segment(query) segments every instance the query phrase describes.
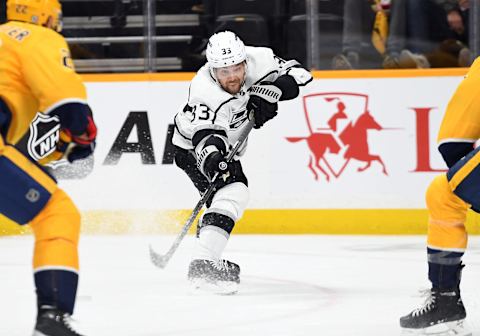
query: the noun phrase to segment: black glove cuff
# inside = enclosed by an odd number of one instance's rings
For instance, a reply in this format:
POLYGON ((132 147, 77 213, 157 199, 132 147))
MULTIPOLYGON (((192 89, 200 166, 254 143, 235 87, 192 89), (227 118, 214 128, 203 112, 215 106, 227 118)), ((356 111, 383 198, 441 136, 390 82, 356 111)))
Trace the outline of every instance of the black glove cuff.
POLYGON ((277 103, 281 98, 282 93, 281 89, 270 82, 263 82, 258 85, 254 85, 249 89, 250 93, 250 97, 254 97, 255 96, 260 98, 269 103, 277 103))
POLYGON ((208 158, 214 154, 218 151, 217 147, 212 145, 209 145, 204 148, 198 153, 197 158, 197 167, 205 176, 206 174, 206 165, 208 158))
POLYGON ((279 88, 282 92, 281 96, 280 101, 289 100, 296 98, 299 94, 299 89, 297 84, 295 80, 292 76, 288 75, 282 75, 276 80, 272 84, 279 88))

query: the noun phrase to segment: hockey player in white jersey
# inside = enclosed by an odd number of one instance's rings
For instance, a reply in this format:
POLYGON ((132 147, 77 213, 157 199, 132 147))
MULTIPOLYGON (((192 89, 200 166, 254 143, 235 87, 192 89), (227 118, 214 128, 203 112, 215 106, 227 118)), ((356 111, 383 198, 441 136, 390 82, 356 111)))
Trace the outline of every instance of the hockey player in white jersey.
POLYGON ((286 61, 274 55, 270 48, 245 46, 241 39, 233 32, 223 31, 210 36, 206 52, 207 62, 198 72, 191 82, 187 102, 174 118, 175 127, 173 142, 175 149, 175 162, 188 176, 201 194, 207 189, 212 178, 218 171, 221 175, 214 194, 207 204, 207 209, 199 221, 197 228, 197 242, 192 260, 189 266, 188 277, 194 288, 205 289, 224 294, 236 292, 240 279, 240 267, 235 263, 222 259, 222 254, 235 223, 241 218, 249 199, 248 182, 239 159, 246 149, 246 144, 241 148, 233 161, 227 164, 225 158, 231 147, 236 141, 248 122, 249 112, 253 111, 255 129, 259 129, 266 122, 277 115, 278 101, 294 99, 299 95, 299 87, 308 84, 312 79, 312 75, 295 60, 286 61))

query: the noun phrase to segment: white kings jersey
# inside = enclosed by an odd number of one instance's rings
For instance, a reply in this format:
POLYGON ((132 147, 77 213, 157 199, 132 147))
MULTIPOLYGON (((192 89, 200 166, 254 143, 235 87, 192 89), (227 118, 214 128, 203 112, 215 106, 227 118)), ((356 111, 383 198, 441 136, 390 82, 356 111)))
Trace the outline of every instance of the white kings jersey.
MULTIPOLYGON (((258 47, 246 47, 247 61, 245 81, 239 93, 233 95, 223 90, 210 73, 208 64, 204 65, 197 73, 191 82, 187 104, 177 114, 174 119, 175 127, 172 141, 174 145, 189 150, 193 149, 192 140, 193 135, 198 131, 206 129, 212 129, 226 132, 229 145, 233 146, 247 124, 248 118, 246 107, 250 96, 249 91, 252 85, 265 81, 273 82, 280 76, 287 74, 293 77, 299 86, 305 85, 312 80, 311 74, 306 70, 300 67, 297 61, 286 61, 276 56, 270 48, 258 47)), ((239 151, 239 155, 244 153, 246 146, 246 141, 239 151)))

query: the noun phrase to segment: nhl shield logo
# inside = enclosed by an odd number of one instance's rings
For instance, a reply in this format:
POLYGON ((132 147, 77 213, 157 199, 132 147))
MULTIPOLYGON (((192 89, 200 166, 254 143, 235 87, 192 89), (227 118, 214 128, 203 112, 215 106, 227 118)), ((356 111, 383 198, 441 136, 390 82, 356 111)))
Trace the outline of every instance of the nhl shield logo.
POLYGON ((30 131, 27 148, 29 154, 34 160, 38 161, 46 157, 55 151, 58 140, 59 142, 60 130, 60 119, 56 116, 51 116, 38 112, 34 119, 30 125, 30 131))

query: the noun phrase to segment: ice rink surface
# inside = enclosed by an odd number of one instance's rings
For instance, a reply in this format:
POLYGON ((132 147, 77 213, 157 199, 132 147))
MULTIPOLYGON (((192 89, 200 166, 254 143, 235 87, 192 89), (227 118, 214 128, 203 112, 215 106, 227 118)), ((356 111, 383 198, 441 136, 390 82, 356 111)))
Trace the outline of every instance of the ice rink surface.
MULTIPOLYGON (((190 293, 186 280, 187 268, 194 241, 188 236, 165 270, 155 268, 149 260, 148 245, 152 244, 158 252, 165 253, 175 236, 93 236, 83 235, 80 242, 81 264, 81 276, 75 315, 77 330, 88 336, 147 336, 180 335, 203 336, 313 336, 386 336, 399 335, 398 318, 424 302, 417 290, 428 287, 424 236, 382 236, 266 235, 232 235, 224 257, 241 264, 242 282, 238 295, 230 296, 199 295, 190 293)), ((31 336, 35 315, 35 299, 30 264, 33 240, 32 236, 0 237, 0 336, 31 336)), ((467 320, 475 336, 480 336, 480 237, 471 237, 468 250, 464 258, 466 265, 463 275, 462 294, 468 314, 467 320)))

